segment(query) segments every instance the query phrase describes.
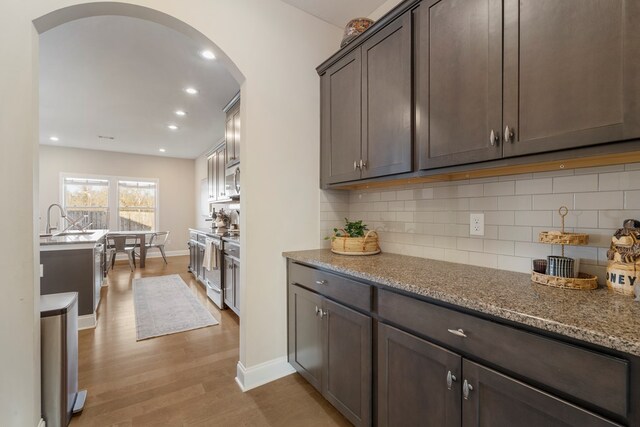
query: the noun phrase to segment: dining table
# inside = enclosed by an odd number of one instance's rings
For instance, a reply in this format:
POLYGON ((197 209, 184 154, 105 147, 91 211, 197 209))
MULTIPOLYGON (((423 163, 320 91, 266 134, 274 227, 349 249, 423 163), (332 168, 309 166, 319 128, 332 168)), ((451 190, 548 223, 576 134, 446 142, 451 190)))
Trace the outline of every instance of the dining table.
POLYGON ((146 236, 154 234, 155 232, 154 230, 150 230, 140 231, 132 230, 130 231, 111 231, 106 235, 125 235, 139 238, 140 244, 140 268, 145 268, 146 254, 147 247, 146 246, 146 236))

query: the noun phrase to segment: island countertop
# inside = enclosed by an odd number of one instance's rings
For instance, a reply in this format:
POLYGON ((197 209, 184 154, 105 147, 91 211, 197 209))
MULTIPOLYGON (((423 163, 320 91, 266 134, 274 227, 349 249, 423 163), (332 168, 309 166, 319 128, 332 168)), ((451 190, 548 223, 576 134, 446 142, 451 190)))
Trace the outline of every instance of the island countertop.
POLYGON ((41 250, 57 250, 68 245, 68 249, 82 249, 91 247, 108 234, 109 230, 105 229, 100 230, 90 230, 94 232, 90 234, 80 234, 82 233, 74 234, 73 232, 63 235, 54 235, 46 237, 40 237, 40 244, 41 250))
POLYGON ((460 307, 569 337, 640 357, 640 303, 631 298, 613 293, 604 288, 588 291, 568 290, 549 287, 533 283, 527 274, 387 253, 370 256, 345 256, 334 254, 328 250, 286 252, 282 255, 292 260, 379 284, 460 307))

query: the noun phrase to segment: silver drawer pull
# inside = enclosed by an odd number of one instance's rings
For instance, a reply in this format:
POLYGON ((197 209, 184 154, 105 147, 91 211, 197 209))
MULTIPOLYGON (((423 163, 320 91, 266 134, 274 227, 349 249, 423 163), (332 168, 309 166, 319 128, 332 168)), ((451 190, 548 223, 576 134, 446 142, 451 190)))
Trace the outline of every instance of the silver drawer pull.
POLYGON ((461 337, 466 338, 467 336, 464 332, 464 330, 462 329, 448 329, 448 332, 459 337, 461 337))
POLYGON ((315 311, 316 317, 319 313, 320 312, 322 311, 317 307, 319 306, 315 306, 315 311))
POLYGON ((465 378, 463 385, 463 396, 465 400, 468 400, 469 398, 470 391, 474 390, 473 389, 472 385, 468 383, 468 382, 465 378))
POLYGON ((448 371, 446 379, 447 383, 447 387, 449 391, 450 390, 452 389, 452 383, 456 381, 457 379, 455 375, 453 375, 451 371, 448 371))
POLYGON ((325 280, 319 280, 315 282, 317 285, 327 285, 328 282, 325 280))

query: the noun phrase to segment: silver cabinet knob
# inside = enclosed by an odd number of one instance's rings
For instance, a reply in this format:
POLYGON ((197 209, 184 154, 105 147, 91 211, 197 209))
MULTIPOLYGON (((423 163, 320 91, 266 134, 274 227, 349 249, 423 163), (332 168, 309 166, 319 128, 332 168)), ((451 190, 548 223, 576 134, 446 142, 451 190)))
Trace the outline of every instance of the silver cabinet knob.
POLYGON ((448 329, 448 332, 459 337, 466 338, 467 336, 464 331, 463 329, 448 329))
POLYGON ((326 285, 328 282, 325 280, 319 280, 315 282, 316 284, 321 285, 326 285))
POLYGON ((494 131, 493 128, 490 133, 490 144, 491 146, 495 146, 499 141, 499 133, 494 131))
POLYGON ((360 159, 359 166, 360 170, 362 171, 367 168, 367 162, 362 160, 363 159, 360 159))
POLYGON ((447 383, 447 387, 449 391, 450 389, 451 391, 453 382, 457 381, 457 379, 455 375, 453 375, 451 371, 448 371, 446 379, 447 383))
POLYGON ((465 378, 463 385, 463 396, 465 400, 468 400, 469 399, 469 395, 470 393, 473 389, 472 385, 468 383, 468 382, 465 378))
POLYGON ((321 310, 317 307, 319 306, 315 306, 315 312, 316 316, 318 315, 321 310))
POLYGON ((509 142, 513 143, 515 138, 515 133, 513 128, 511 128, 507 125, 505 128, 504 136, 505 142, 509 142))

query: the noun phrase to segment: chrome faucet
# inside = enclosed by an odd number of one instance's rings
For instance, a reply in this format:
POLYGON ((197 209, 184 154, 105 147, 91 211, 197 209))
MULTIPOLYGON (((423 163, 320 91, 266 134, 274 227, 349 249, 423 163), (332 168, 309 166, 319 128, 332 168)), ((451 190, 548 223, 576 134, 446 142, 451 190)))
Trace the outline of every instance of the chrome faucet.
POLYGON ((65 218, 66 220, 66 212, 62 206, 60 204, 54 203, 49 206, 47 212, 47 219, 46 228, 45 230, 47 234, 51 234, 51 231, 55 228, 51 227, 51 210, 54 206, 55 207, 59 208, 61 218, 65 218))

